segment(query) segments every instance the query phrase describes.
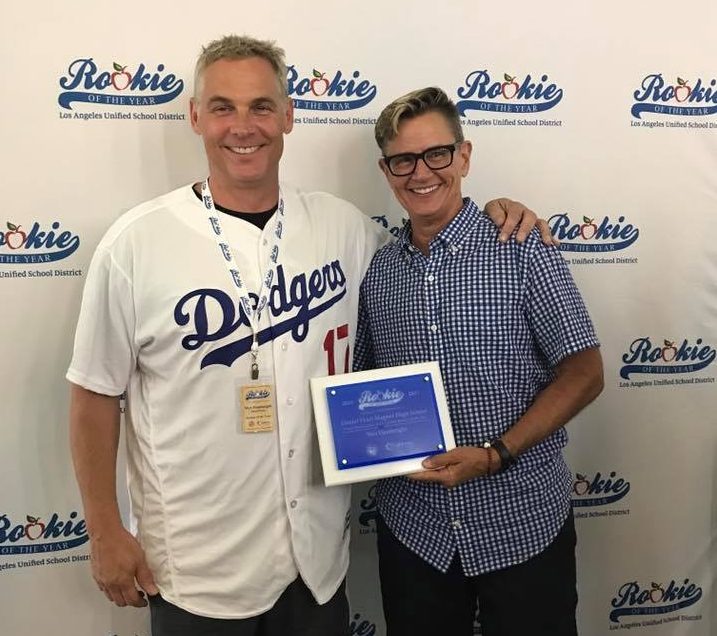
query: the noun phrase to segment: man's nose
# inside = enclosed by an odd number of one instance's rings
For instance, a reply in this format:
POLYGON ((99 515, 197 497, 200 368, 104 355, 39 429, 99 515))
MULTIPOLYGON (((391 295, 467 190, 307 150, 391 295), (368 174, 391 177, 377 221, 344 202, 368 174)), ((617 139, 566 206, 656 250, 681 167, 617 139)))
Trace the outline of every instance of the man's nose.
POLYGON ((431 168, 425 163, 425 159, 422 157, 418 158, 414 172, 412 173, 412 177, 419 178, 423 178, 432 176, 433 172, 431 168))
POLYGON ((254 123, 250 113, 247 111, 237 110, 233 115, 230 127, 230 133, 238 135, 245 135, 254 131, 254 123))

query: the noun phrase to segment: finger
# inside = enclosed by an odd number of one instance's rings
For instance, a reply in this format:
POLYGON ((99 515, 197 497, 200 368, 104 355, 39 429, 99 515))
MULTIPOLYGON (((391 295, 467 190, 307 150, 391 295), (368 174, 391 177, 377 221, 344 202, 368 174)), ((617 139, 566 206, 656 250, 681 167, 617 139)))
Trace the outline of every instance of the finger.
POLYGON ((521 218, 521 214, 516 212, 515 204, 516 203, 508 199, 500 199, 500 207, 504 214, 505 218, 500 228, 499 240, 504 243, 507 242, 521 218))
POLYGON ((423 460, 422 467, 428 470, 433 470, 446 467, 461 460, 461 449, 453 449, 446 452, 433 455, 423 460))
POLYGON ((153 596, 159 594, 159 590, 156 585, 151 571, 144 560, 138 567, 136 573, 136 578, 139 585, 148 595, 153 596))
POLYGON ((127 603, 121 590, 120 586, 109 586, 105 588, 105 593, 109 600, 119 607, 125 607, 127 603))
POLYGON ((542 219, 538 219, 536 226, 540 233, 542 242, 547 246, 551 246, 553 245, 558 246, 561 242, 555 237, 554 237, 548 224, 546 220, 542 219))
POLYGON ((521 205, 522 211, 520 219, 520 225, 516 237, 517 243, 523 243, 536 223, 538 217, 533 211, 521 205))
POLYGON ((133 607, 139 608, 146 607, 148 603, 143 592, 135 589, 135 592, 128 598, 126 598, 127 604, 133 607))
POLYGON ((448 470, 444 468, 436 469, 422 471, 406 475, 406 477, 415 481, 428 482, 434 482, 441 483, 442 477, 440 476, 448 470))
POLYGON ((430 471, 423 471, 409 475, 410 478, 416 481, 427 483, 436 483, 446 487, 453 487, 456 483, 455 476, 451 466, 448 467, 430 471))
POLYGON ((147 605, 147 602, 144 597, 144 594, 137 589, 134 585, 128 585, 122 589, 122 594, 126 605, 137 607, 143 607, 147 605))

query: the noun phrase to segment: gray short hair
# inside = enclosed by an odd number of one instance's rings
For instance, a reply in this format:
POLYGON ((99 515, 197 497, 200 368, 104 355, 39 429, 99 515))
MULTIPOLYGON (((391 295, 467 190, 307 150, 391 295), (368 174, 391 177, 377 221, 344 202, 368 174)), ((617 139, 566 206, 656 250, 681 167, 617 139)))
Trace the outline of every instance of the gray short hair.
POLYGON ((204 46, 196 62, 194 76, 194 99, 199 96, 201 83, 204 72, 211 64, 222 59, 235 60, 257 57, 264 59, 271 65, 276 75, 281 93, 284 98, 288 97, 287 88, 287 70, 284 50, 276 45, 275 41, 261 40, 247 36, 227 35, 204 46))
POLYGON ((464 137, 459 114, 454 103, 442 89, 435 87, 427 87, 409 93, 398 98, 386 106, 378 117, 374 132, 376 141, 380 149, 384 153, 386 144, 397 136, 399 127, 401 122, 429 112, 440 112, 445 118, 455 136, 456 141, 463 141, 464 137))

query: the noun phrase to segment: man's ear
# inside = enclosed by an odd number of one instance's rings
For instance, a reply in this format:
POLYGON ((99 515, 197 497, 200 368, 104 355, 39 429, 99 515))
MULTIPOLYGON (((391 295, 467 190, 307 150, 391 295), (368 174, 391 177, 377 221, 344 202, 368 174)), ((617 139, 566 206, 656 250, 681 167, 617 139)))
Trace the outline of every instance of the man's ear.
POLYGON ((190 120, 191 126, 196 134, 200 134, 200 131, 198 127, 198 105, 194 97, 192 97, 189 102, 190 120))
POLYGON ((293 99, 287 96, 286 119, 285 124, 285 128, 284 132, 287 134, 291 132, 293 128, 294 122, 294 108, 293 99))
POLYGON ((459 152, 461 158, 463 162, 463 166, 461 172, 462 177, 467 177, 470 170, 470 162, 472 154, 472 144, 469 140, 465 140, 461 145, 459 152))
POLYGON ((379 167, 386 177, 389 178, 390 174, 384 158, 379 158, 378 163, 379 167))

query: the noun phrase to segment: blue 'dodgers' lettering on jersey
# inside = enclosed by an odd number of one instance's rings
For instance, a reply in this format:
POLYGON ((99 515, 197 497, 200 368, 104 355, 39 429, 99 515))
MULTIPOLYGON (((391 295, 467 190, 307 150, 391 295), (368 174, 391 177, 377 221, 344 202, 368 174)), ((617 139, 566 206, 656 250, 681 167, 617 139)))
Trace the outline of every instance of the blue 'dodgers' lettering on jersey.
MULTIPOLYGON (((341 300, 346 295, 346 278, 338 259, 308 274, 302 273, 287 281, 282 264, 276 267, 276 282, 271 288, 268 306, 274 318, 284 315, 288 318, 271 326, 258 332, 259 346, 289 332, 296 342, 302 342, 308 334, 310 321, 341 300)), ((195 350, 207 343, 221 341, 233 335, 241 326, 250 327, 250 322, 238 299, 222 290, 213 288, 202 288, 187 293, 178 302, 174 310, 174 320, 179 326, 193 325, 194 332, 182 338, 181 345, 188 350, 195 350), (211 318, 218 315, 219 321, 211 318)), ((214 349, 203 357, 200 368, 216 364, 230 366, 239 358, 250 350, 253 335, 248 331, 245 336, 214 349)), ((258 300, 256 294, 249 294, 254 306, 258 300)))

